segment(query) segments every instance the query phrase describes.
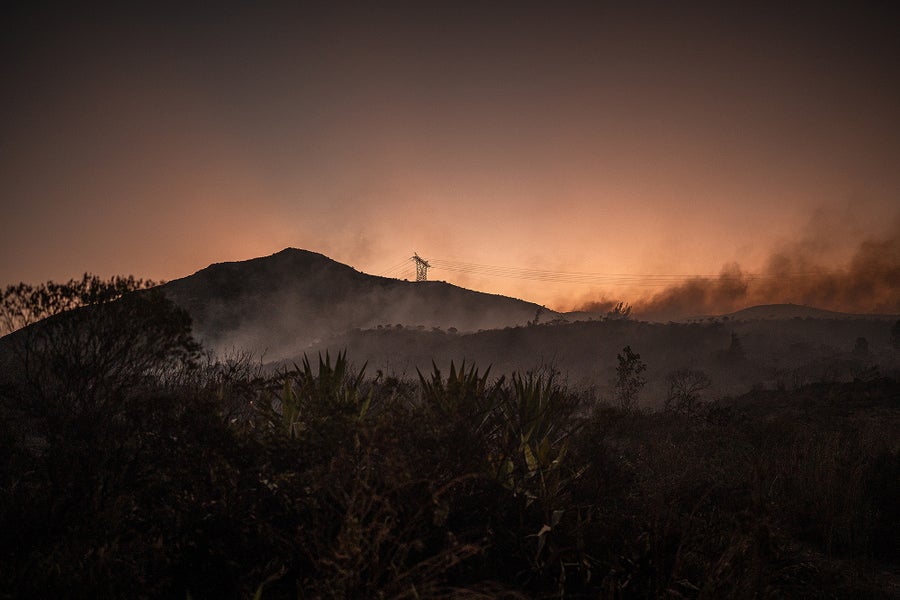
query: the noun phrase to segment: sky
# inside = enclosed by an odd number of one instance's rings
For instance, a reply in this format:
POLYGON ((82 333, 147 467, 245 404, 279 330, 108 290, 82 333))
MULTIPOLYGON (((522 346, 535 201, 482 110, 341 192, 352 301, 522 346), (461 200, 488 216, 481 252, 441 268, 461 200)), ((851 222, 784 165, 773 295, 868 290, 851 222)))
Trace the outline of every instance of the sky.
POLYGON ((623 299, 646 311, 704 314, 757 303, 798 302, 854 312, 900 312, 900 23, 888 2, 435 2, 207 3, 120 3, 91 7, 21 1, 2 18, 0 121, 0 284, 65 280, 87 271, 168 280, 186 276, 212 263, 257 258, 291 246, 316 251, 366 272, 414 278, 413 252, 432 262, 429 278, 531 300, 555 309, 598 308, 623 299))

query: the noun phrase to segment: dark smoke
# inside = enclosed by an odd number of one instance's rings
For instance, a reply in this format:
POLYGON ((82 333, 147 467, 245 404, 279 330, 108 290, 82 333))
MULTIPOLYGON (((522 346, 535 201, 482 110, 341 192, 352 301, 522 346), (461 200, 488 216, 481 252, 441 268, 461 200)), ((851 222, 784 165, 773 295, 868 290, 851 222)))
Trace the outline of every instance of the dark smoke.
POLYGON ((826 236, 835 234, 834 230, 813 230, 802 238, 775 251, 767 260, 761 273, 747 273, 737 264, 725 265, 717 278, 696 277, 668 288, 646 300, 635 302, 634 311, 638 317, 651 320, 664 320, 703 315, 724 314, 754 305, 788 303, 850 313, 900 314, 900 218, 895 218, 885 236, 865 239, 857 245, 850 260, 840 268, 825 266, 823 258, 832 243, 826 236))
POLYGON ((612 311, 618 303, 618 301, 605 298, 602 298, 590 301, 583 304, 575 310, 593 313, 607 313, 612 311))

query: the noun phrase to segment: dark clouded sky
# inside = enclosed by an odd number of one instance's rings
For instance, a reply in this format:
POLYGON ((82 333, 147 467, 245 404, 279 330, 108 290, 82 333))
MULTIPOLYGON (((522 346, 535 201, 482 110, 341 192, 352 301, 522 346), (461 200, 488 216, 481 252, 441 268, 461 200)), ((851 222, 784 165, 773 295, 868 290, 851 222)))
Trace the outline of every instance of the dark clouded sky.
POLYGON ((878 303, 833 302, 831 306, 875 311, 896 303, 900 190, 900 25, 889 3, 684 3, 654 2, 338 3, 279 5, 262 3, 146 4, 146 8, 61 8, 29 1, 3 17, 0 137, 0 284, 70 278, 86 271, 171 279, 189 274, 213 262, 253 258, 291 246, 315 250, 370 273, 386 272, 416 251, 436 262, 430 277, 564 307, 599 298, 641 299, 684 275, 714 275, 739 263, 742 275, 799 277, 807 295, 769 286, 765 302, 809 300, 810 272, 850 273, 862 249, 877 243, 888 270, 871 276, 886 283, 878 303), (597 274, 580 280, 534 275, 534 271, 597 274), (504 267, 488 277, 461 263, 504 267), (802 247, 802 258, 782 259, 802 247))

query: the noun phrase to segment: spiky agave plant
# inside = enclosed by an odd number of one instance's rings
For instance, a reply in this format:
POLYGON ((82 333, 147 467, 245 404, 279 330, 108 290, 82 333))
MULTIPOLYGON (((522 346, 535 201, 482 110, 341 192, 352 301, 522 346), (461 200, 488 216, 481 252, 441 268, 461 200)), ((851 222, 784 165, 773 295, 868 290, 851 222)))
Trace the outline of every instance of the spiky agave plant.
POLYGON ((341 351, 338 355, 333 366, 328 351, 323 358, 319 353, 318 370, 314 373, 308 357, 304 355, 302 372, 297 368, 298 375, 296 381, 299 385, 299 390, 308 410, 320 416, 340 414, 357 419, 364 418, 370 407, 372 392, 364 393, 363 386, 366 364, 355 374, 346 356, 346 351, 341 351))
POLYGON ((550 439, 561 436, 563 427, 572 407, 572 403, 555 380, 556 372, 538 373, 530 371, 523 376, 517 373, 512 374, 512 393, 505 396, 501 406, 508 431, 514 438, 527 440, 550 439))
POLYGON ((493 474, 502 485, 518 496, 524 497, 525 505, 535 507, 542 520, 536 531, 528 537, 534 539, 533 554, 530 559, 534 569, 541 570, 552 564, 561 566, 560 544, 554 541, 564 516, 572 508, 568 500, 568 493, 572 483, 583 475, 585 466, 569 464, 568 456, 569 439, 574 429, 571 416, 576 407, 575 397, 569 394, 555 381, 556 371, 536 372, 530 371, 523 376, 517 373, 512 374, 512 384, 502 396, 500 407, 503 422, 499 455, 492 462, 493 474))
POLYGON ((304 355, 301 367, 294 365, 294 370, 284 374, 280 394, 277 398, 281 406, 280 429, 292 437, 300 437, 306 432, 317 429, 328 423, 358 423, 366 417, 372 401, 372 390, 364 391, 365 364, 358 372, 353 372, 345 351, 341 351, 332 365, 328 351, 324 358, 319 353, 318 368, 315 372, 308 357, 304 355))
POLYGON ((556 372, 536 373, 531 371, 522 376, 515 372, 512 376, 512 389, 502 396, 500 407, 503 420, 503 441, 501 445, 503 455, 494 461, 497 476, 501 483, 517 494, 524 494, 529 502, 538 501, 549 518, 564 488, 575 473, 566 473, 565 460, 568 448, 568 439, 571 432, 569 418, 575 407, 574 401, 555 381, 556 372))
POLYGON ((504 380, 502 377, 493 384, 489 384, 490 365, 481 375, 475 365, 471 365, 467 371, 465 361, 456 369, 455 363, 451 361, 449 373, 445 380, 436 364, 432 362, 433 370, 429 379, 417 369, 421 387, 425 411, 445 423, 453 422, 460 418, 464 419, 470 425, 474 424, 473 432, 481 432, 491 419, 497 406, 497 400, 504 380))
POLYGON ((429 457, 421 464, 436 478, 442 481, 460 476, 484 476, 488 469, 487 463, 496 451, 499 428, 497 408, 503 380, 490 382, 490 367, 482 375, 474 364, 469 367, 464 361, 459 367, 451 361, 449 373, 445 376, 435 364, 429 377, 419 372, 420 392, 420 402, 413 410, 420 415, 416 433, 422 457, 429 457))

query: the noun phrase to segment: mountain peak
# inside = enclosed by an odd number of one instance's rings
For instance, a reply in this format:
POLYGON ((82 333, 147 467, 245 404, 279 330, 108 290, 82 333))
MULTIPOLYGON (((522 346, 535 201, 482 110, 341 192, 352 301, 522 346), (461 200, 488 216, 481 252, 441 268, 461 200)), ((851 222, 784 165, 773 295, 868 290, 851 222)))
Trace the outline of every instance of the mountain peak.
MULTIPOLYGON (((355 269, 319 253, 297 248, 289 247, 270 255, 245 260, 214 263, 194 274, 189 278, 212 279, 228 278, 226 279, 246 278, 256 284, 264 284, 267 279, 270 283, 278 279, 289 279, 306 276, 313 272, 334 270, 348 273, 358 273, 355 269)), ((241 283, 239 280, 231 283, 241 283)))
POLYGON ((169 297, 192 315, 195 332, 201 340, 218 349, 237 347, 287 356, 301 351, 311 343, 358 328, 370 328, 386 324, 400 324, 418 327, 456 328, 465 332, 527 323, 539 307, 535 304, 507 297, 473 291, 442 282, 411 282, 369 275, 316 252, 289 247, 271 255, 244 261, 213 264, 189 277, 170 282, 162 287, 169 297))
POLYGON ((333 262, 337 262, 323 254, 308 250, 291 247, 287 247, 267 257, 262 257, 250 260, 262 260, 266 258, 285 257, 315 257, 327 260, 333 262))

